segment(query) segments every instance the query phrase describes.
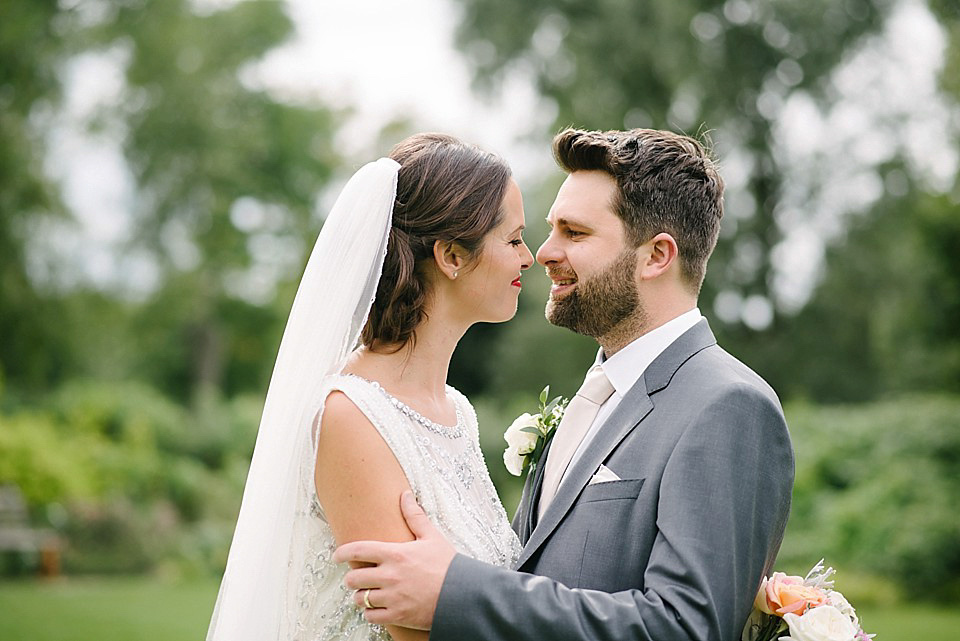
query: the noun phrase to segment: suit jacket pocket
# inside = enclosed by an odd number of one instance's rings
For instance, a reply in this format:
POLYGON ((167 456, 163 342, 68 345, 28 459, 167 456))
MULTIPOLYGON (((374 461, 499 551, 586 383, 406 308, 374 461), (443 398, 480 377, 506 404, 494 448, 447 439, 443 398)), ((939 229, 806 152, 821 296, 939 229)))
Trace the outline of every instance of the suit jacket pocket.
POLYGON ((641 489, 645 479, 641 478, 639 479, 626 479, 592 484, 585 487, 577 503, 582 503, 622 499, 636 499, 641 489))

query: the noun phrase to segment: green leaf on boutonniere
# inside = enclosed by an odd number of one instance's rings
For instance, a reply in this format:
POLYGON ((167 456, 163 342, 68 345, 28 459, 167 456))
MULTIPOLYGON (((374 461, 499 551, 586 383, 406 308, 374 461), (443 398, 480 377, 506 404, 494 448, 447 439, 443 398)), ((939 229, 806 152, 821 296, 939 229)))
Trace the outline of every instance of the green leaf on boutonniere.
POLYGON ((526 413, 519 416, 507 430, 504 437, 508 444, 504 454, 504 461, 509 473, 520 476, 524 470, 529 471, 535 469, 544 450, 554 433, 566 407, 568 400, 558 396, 548 402, 549 385, 544 387, 539 397, 539 412, 532 415, 526 413), (527 454, 519 454, 520 447, 529 447, 532 440, 533 449, 527 454), (532 439, 528 437, 518 437, 518 433, 533 435, 532 439))
POLYGON ((543 409, 542 413, 545 418, 550 416, 559 403, 562 398, 558 396, 551 401, 543 409))

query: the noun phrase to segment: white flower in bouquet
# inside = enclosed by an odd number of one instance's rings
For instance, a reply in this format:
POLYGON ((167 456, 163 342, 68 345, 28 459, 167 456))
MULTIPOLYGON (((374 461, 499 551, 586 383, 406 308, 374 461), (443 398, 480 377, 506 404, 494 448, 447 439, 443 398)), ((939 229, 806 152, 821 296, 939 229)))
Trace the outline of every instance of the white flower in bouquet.
POLYGON ((856 627, 859 627, 859 620, 853 607, 845 597, 843 594, 837 591, 831 591, 828 595, 828 603, 839 610, 843 614, 847 616, 856 627))
POLYGON ((832 605, 824 605, 808 610, 801 616, 790 613, 785 613, 784 618, 789 628, 789 636, 780 637, 780 641, 855 641, 859 631, 858 627, 852 623, 848 616, 832 605))
POLYGON ((537 444, 538 435, 524 428, 537 427, 537 417, 527 413, 522 413, 507 429, 503 437, 508 445, 503 455, 504 463, 510 473, 516 476, 520 476, 524 466, 526 456, 533 452, 537 444))
POLYGON ((743 628, 741 641, 871 641, 875 635, 867 634, 861 629, 859 620, 853 607, 841 593, 833 589, 833 576, 835 572, 832 567, 825 567, 822 558, 804 578, 777 572, 762 580, 754 603, 754 607, 743 628), (780 636, 786 633, 790 636, 780 636))

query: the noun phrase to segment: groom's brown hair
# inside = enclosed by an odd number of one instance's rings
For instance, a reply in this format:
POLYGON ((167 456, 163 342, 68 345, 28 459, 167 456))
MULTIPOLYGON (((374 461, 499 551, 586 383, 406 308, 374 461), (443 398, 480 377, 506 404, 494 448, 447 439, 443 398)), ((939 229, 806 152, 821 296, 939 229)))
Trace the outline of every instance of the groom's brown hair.
POLYGON ((611 207, 624 223, 629 241, 638 246, 661 232, 669 233, 678 243, 682 277, 694 291, 699 291, 705 275, 707 261, 716 244, 723 212, 723 182, 716 165, 703 145, 695 139, 667 131, 644 129, 624 131, 593 131, 567 129, 554 136, 553 149, 557 163, 568 173, 583 170, 601 170, 613 177, 619 187, 611 207))

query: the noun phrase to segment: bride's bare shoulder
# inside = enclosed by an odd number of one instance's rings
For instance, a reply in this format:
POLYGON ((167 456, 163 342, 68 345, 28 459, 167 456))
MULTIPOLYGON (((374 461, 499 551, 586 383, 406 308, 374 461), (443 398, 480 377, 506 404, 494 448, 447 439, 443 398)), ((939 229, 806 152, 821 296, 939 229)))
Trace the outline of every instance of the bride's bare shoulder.
POLYGON ((410 487, 404 472, 390 447, 367 417, 343 390, 333 390, 327 397, 317 440, 316 465, 314 475, 317 497, 338 544, 353 540, 367 539, 393 541, 409 540, 411 536, 405 525, 399 510, 399 496, 410 487))
POLYGON ((343 389, 332 389, 325 399, 322 413, 319 418, 321 437, 325 432, 346 430, 351 431, 366 424, 372 429, 373 425, 361 410, 343 389))

